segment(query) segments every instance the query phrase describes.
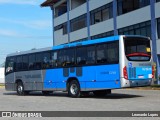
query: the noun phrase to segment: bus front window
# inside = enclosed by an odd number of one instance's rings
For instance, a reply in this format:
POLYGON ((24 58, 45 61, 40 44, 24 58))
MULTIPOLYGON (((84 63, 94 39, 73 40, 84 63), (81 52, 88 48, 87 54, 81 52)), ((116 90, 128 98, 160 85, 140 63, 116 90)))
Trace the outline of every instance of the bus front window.
POLYGON ((125 52, 125 54, 128 60, 131 61, 150 61, 151 55, 150 40, 146 38, 141 38, 127 37, 128 38, 124 38, 125 52))

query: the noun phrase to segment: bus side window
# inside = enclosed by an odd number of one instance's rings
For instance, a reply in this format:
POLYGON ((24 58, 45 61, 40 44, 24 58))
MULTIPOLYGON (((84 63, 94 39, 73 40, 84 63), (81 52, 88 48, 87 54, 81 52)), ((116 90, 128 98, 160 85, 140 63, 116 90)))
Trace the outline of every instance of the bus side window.
POLYGON ((24 70, 28 70, 28 55, 24 55, 22 58, 23 64, 22 69, 24 70))
POLYGON ((107 55, 106 51, 107 49, 107 45, 105 44, 100 44, 102 45, 97 45, 96 52, 97 50, 97 63, 107 63, 107 55))
POLYGON ((15 59, 13 58, 7 58, 6 61, 6 69, 5 67, 6 71, 5 69, 5 74, 12 73, 14 71, 14 67, 15 59))
POLYGON ((95 62, 95 46, 90 46, 88 47, 87 48, 87 60, 86 64, 94 64, 95 62))
POLYGON ((75 49, 73 48, 68 49, 66 51, 65 62, 65 66, 71 66, 75 65, 75 49))
POLYGON ((113 43, 108 43, 108 47, 107 51, 108 59, 107 60, 109 64, 111 64, 118 63, 119 59, 119 55, 118 48, 119 50, 118 43, 119 42, 115 42, 113 43))
POLYGON ((41 69, 42 65, 42 54, 41 53, 37 53, 36 56, 36 57, 35 69, 41 69))
POLYGON ((30 56, 29 54, 29 69, 31 70, 35 69, 35 54, 31 54, 30 56))
POLYGON ((71 48, 67 49, 61 50, 58 52, 58 66, 60 67, 62 67, 69 66, 67 67, 75 65, 75 49, 71 48))
POLYGON ((55 51, 51 53, 51 62, 50 60, 51 67, 57 67, 57 51, 55 51))
POLYGON ((50 68, 50 53, 48 52, 46 52, 44 53, 43 54, 42 60, 43 60, 42 64, 42 68, 46 69, 44 68, 50 68))
POLYGON ((77 65, 85 65, 86 63, 86 58, 87 60, 86 55, 87 57, 86 52, 86 47, 79 47, 81 48, 77 48, 76 53, 76 61, 77 65))
POLYGON ((21 71, 22 69, 22 56, 18 56, 16 60, 16 71, 21 71))
POLYGON ((57 63, 58 67, 62 67, 63 66, 64 58, 64 50, 60 50, 59 52, 58 50, 58 59, 57 63))

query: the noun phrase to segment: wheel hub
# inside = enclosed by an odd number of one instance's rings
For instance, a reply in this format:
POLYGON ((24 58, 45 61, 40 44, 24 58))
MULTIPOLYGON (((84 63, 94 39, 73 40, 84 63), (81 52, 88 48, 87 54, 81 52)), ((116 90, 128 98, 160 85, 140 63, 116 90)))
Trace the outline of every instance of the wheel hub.
POLYGON ((18 92, 21 93, 23 89, 22 86, 18 86, 18 92))
POLYGON ((75 95, 76 93, 77 95, 78 89, 78 88, 76 84, 72 84, 70 88, 71 93, 75 95))

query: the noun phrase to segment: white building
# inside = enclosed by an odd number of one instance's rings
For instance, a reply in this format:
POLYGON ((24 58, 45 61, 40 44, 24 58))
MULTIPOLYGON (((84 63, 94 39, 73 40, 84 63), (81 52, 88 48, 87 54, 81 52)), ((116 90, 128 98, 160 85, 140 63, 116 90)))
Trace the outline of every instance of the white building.
POLYGON ((53 25, 54 31, 53 33, 54 45, 64 44, 65 43, 84 40, 90 39, 94 39, 113 35, 122 34, 129 34, 144 35, 150 37, 157 42, 157 56, 156 56, 160 64, 160 0, 47 0, 40 5, 45 8, 46 6, 51 7, 53 15, 53 25))
POLYGON ((4 66, 0 66, 0 83, 4 83, 4 66))

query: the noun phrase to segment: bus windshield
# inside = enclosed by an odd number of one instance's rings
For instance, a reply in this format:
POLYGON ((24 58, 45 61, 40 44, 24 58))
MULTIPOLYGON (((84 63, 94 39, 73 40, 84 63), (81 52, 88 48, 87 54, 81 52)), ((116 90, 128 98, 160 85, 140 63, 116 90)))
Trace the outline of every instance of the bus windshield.
POLYGON ((150 61, 151 55, 150 40, 146 38, 140 38, 130 37, 126 37, 128 38, 124 38, 125 52, 126 56, 129 61, 150 61))

